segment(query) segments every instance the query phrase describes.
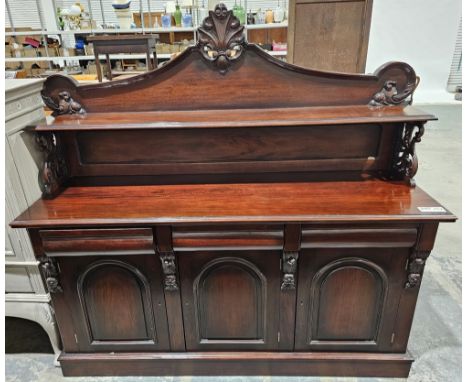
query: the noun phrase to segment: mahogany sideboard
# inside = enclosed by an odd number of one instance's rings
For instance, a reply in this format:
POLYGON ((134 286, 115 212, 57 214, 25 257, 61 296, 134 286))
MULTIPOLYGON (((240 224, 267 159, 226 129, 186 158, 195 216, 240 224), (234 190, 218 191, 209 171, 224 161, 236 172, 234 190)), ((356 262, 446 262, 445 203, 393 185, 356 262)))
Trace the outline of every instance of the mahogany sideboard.
POLYGON ((198 32, 198 42, 165 66, 130 79, 92 85, 79 85, 71 78, 53 75, 45 81, 42 96, 55 115, 53 124, 36 126, 37 140, 46 157, 40 177, 44 196, 13 221, 12 227, 27 229, 51 297, 64 348, 59 360, 65 376, 132 375, 313 375, 407 377, 412 363, 407 344, 425 263, 432 250, 439 222, 452 222, 457 218, 414 184, 417 165, 415 146, 423 136, 425 122, 436 118, 410 106, 418 79, 410 65, 399 62, 386 63, 371 76, 309 70, 274 59, 257 46, 245 42, 242 25, 222 3, 204 21, 198 32))

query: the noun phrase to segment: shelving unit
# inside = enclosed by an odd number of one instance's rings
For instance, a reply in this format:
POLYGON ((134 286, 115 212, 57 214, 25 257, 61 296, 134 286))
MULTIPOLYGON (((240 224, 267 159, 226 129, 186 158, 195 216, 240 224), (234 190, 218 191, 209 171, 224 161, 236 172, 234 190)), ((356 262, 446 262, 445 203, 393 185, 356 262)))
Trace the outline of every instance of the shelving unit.
MULTIPOLYGON (((41 37, 45 40, 51 36, 58 36, 63 47, 64 40, 79 36, 110 34, 160 34, 162 44, 172 44, 177 41, 197 39, 197 26, 189 27, 149 27, 154 21, 162 5, 154 2, 150 7, 151 1, 143 2, 133 2, 132 10, 137 28, 126 29, 96 28, 94 22, 101 25, 101 21, 105 24, 113 21, 106 0, 85 0, 81 1, 90 15, 93 25, 92 29, 64 30, 58 30, 58 22, 54 13, 51 16, 51 9, 54 10, 58 6, 74 4, 67 0, 35 0, 39 16, 40 29, 34 30, 14 30, 14 21, 11 17, 11 6, 15 7, 17 3, 11 3, 7 0, 7 19, 12 28, 4 34, 8 38, 31 36, 41 37), (48 10, 43 8, 49 1, 51 5, 48 10), (138 12, 134 7, 139 7, 138 12)), ((36 63, 43 68, 45 62, 51 70, 53 63, 72 67, 80 61, 94 61, 95 57, 88 53, 75 55, 62 52, 54 54, 53 50, 45 45, 45 52, 36 57, 24 56, 18 57, 13 55, 5 58, 5 64, 17 63, 23 67, 30 68, 32 63, 36 63)), ((245 25, 245 33, 247 41, 269 44, 274 40, 284 42, 288 24, 287 20, 280 23, 259 24, 245 25)), ((268 8, 274 8, 275 1, 268 1, 269 7, 265 6, 267 0, 263 3, 256 1, 249 5, 248 0, 242 0, 243 5, 246 12, 251 9, 255 12, 260 6, 264 10, 268 8)), ((110 60, 140 60, 146 57, 142 54, 112 54, 110 60)), ((162 53, 158 53, 157 58, 161 61, 170 59, 173 54, 171 49, 164 48, 162 53)), ((287 56, 287 51, 275 51, 264 49, 273 56, 282 57, 287 56)), ((228 8, 232 8, 232 4, 227 1, 228 8)), ((209 1, 205 0, 206 7, 209 1)))

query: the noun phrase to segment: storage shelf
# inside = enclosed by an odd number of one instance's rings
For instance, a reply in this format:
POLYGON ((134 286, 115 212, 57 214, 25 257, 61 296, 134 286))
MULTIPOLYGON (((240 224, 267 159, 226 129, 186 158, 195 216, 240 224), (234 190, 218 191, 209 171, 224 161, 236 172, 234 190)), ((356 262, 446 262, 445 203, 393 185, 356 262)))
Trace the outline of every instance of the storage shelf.
MULTIPOLYGON (((86 55, 84 56, 69 56, 47 57, 33 57, 9 58, 5 58, 5 62, 26 62, 47 61, 51 61, 59 59, 68 60, 93 60, 95 59, 94 55, 86 55)), ((111 59, 145 59, 147 55, 143 54, 115 54, 110 56, 111 59)), ((171 54, 158 54, 157 57, 159 59, 167 59, 171 57, 171 54)), ((100 58, 104 59, 105 55, 100 55, 100 58)))
MULTIPOLYGON (((38 62, 60 60, 93 60, 95 59, 94 55, 86 55, 82 56, 69 56, 47 57, 13 57, 5 58, 5 63, 12 62, 38 62)), ((109 56, 112 59, 145 59, 147 55, 143 54, 114 54, 109 56)), ((267 51, 270 55, 275 56, 283 56, 287 55, 287 51, 267 51)), ((172 54, 157 54, 157 59, 169 59, 172 54)), ((104 54, 99 57, 103 59, 105 58, 104 54)))
POLYGON ((248 30, 267 29, 283 28, 288 27, 288 22, 287 20, 280 23, 259 24, 251 24, 245 25, 245 28, 248 30))
MULTIPOLYGON (((199 27, 176 27, 164 28, 161 27, 157 28, 143 28, 121 29, 100 29, 78 30, 49 30, 51 31, 43 30, 27 31, 9 32, 5 32, 5 36, 22 36, 45 35, 65 35, 88 34, 108 34, 131 33, 167 33, 190 32, 194 32, 199 27)), ((288 21, 284 21, 280 23, 260 24, 255 24, 245 25, 246 30, 271 29, 288 27, 288 21)))
POLYGON ((63 35, 88 34, 105 34, 134 33, 156 33, 187 32, 191 32, 195 31, 196 27, 178 27, 164 28, 151 28, 113 29, 72 30, 63 31, 61 30, 57 30, 45 31, 47 30, 31 31, 7 32, 4 34, 7 36, 19 36, 42 35, 52 35, 56 34, 63 35))

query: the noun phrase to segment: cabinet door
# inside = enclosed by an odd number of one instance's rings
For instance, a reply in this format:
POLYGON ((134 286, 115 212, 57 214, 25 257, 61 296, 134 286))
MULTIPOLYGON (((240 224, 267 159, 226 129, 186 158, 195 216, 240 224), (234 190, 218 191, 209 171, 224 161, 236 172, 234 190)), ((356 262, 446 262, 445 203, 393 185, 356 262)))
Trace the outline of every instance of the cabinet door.
POLYGON ((409 252, 407 248, 323 248, 304 250, 300 253, 299 262, 297 313, 295 345, 296 350, 392 351, 393 328, 397 312, 400 296, 404 288, 406 273, 405 267, 409 252))
POLYGON ((60 277, 63 293, 55 295, 55 302, 67 304, 71 317, 62 317, 63 309, 58 316, 59 324, 72 319, 77 345, 69 344, 64 340, 65 350, 69 347, 77 347, 79 351, 134 351, 169 350, 166 311, 162 286, 162 275, 160 263, 157 254, 151 255, 103 256, 59 257, 60 277))
POLYGON ((184 325, 187 350, 273 350, 278 348, 278 330, 280 279, 280 253, 275 251, 217 251, 213 252, 179 252, 178 256, 183 306, 184 325))

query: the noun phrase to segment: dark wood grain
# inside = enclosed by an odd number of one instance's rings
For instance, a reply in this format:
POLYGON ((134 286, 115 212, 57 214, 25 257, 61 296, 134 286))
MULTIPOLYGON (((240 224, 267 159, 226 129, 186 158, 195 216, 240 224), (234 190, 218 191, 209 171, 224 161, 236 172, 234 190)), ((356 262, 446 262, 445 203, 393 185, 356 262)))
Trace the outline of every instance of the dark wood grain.
POLYGON ((166 309, 162 285, 160 278, 162 273, 159 261, 155 255, 137 255, 135 256, 117 256, 113 258, 93 256, 59 258, 58 261, 62 276, 61 280, 66 300, 56 299, 54 304, 61 312, 67 306, 72 316, 61 316, 60 319, 65 327, 75 332, 72 339, 64 339, 65 349, 77 345, 80 351, 88 352, 103 351, 135 351, 170 350, 168 335, 166 309))
POLYGON ((389 80, 394 81, 399 92, 403 92, 416 78, 414 71, 409 65, 399 62, 391 62, 378 68, 373 75, 358 75, 316 71, 288 64, 274 58, 256 45, 246 44, 241 57, 231 64, 230 70, 225 74, 220 74, 215 66, 201 58, 198 46, 189 48, 161 68, 128 79, 107 83, 79 86, 73 79, 59 75, 49 76, 45 83, 44 93, 53 100, 58 99, 59 92, 66 91, 90 113, 117 111, 124 112, 172 110, 196 110, 292 107, 354 105, 367 105, 389 80), (203 92, 200 92, 200 84, 203 84, 203 92), (191 102, 181 102, 184 98, 191 102))
POLYGON ((266 251, 218 251, 217 253, 209 252, 182 252, 178 253, 181 281, 184 322, 187 350, 276 350, 278 346, 278 305, 280 274, 279 264, 280 252, 266 251))
MULTIPOLYGON (((170 346, 172 351, 182 351, 186 350, 184 329, 183 325, 182 308, 182 303, 179 286, 179 289, 168 290, 167 288, 164 289, 164 293, 166 304, 170 346)), ((172 231, 170 226, 158 226, 154 228, 154 234, 157 244, 157 250, 162 260, 161 255, 170 254, 174 257, 174 262, 175 268, 173 273, 170 273, 175 276, 175 279, 178 286, 180 285, 178 268, 175 261, 175 257, 173 249, 172 231)))
MULTIPOLYGON (((453 221, 457 218, 413 183, 418 165, 415 147, 423 135, 425 122, 436 118, 410 106, 419 79, 409 64, 394 61, 379 67, 373 75, 358 75, 310 70, 278 61, 258 47, 245 43, 242 25, 224 5, 217 5, 198 31, 199 41, 162 67, 126 80, 79 86, 74 79, 52 75, 44 82, 43 99, 57 117, 51 125, 36 128, 46 158, 41 175, 45 188, 44 197, 29 207, 10 225, 28 229, 41 273, 50 293, 65 351, 60 360, 65 375, 295 375, 407 377, 412 360, 405 353, 419 288, 439 223, 453 221)), ((346 0, 339 6, 355 18, 363 4, 346 0)), ((108 54, 139 38, 116 38, 108 54)), ((349 50, 356 47, 354 36, 350 36, 349 50)), ((111 38, 101 37, 94 40, 96 45, 111 38)))
POLYGON ((207 128, 216 128, 246 126, 247 125, 251 128, 261 126, 283 126, 318 125, 368 123, 384 123, 435 120, 436 117, 412 106, 400 106, 381 108, 370 108, 366 106, 341 106, 339 107, 309 107, 279 108, 261 108, 209 110, 193 110, 171 111, 124 112, 115 111, 103 113, 99 112, 90 113, 78 116, 74 115, 62 115, 56 118, 50 125, 37 125, 36 131, 69 131, 137 129, 161 129, 194 128, 198 127, 207 128))
POLYGON ((151 228, 137 228, 135 229, 100 229, 72 230, 42 230, 38 232, 42 239, 42 243, 44 252, 48 256, 72 256, 101 255, 105 254, 112 255, 117 255, 154 254, 153 236, 151 228))
POLYGON ((256 375, 307 376, 312 375, 323 376, 399 377, 404 379, 408 376, 413 359, 406 354, 376 353, 350 353, 342 352, 332 353, 314 352, 310 353, 264 352, 209 352, 199 353, 191 352, 189 353, 123 353, 111 355, 107 353, 90 354, 80 353, 76 354, 62 353, 59 359, 65 376, 136 375, 165 375, 169 376, 178 375, 256 375))
POLYGON ((334 351, 338 349, 345 351, 395 351, 392 338, 395 319, 397 314, 398 304, 406 276, 405 267, 410 248, 376 248, 372 249, 332 248, 328 249, 300 250, 299 284, 297 308, 295 350, 322 350, 334 351))
POLYGON ((438 203, 418 187, 411 189, 403 183, 392 183, 375 180, 363 182, 331 182, 276 184, 179 185, 167 186, 77 187, 70 187, 53 200, 38 200, 12 223, 12 227, 67 226, 75 226, 95 224, 113 225, 202 223, 225 222, 235 223, 249 222, 314 222, 417 221, 454 221, 455 217, 448 210, 444 213, 423 213, 416 207, 441 207, 438 203))

